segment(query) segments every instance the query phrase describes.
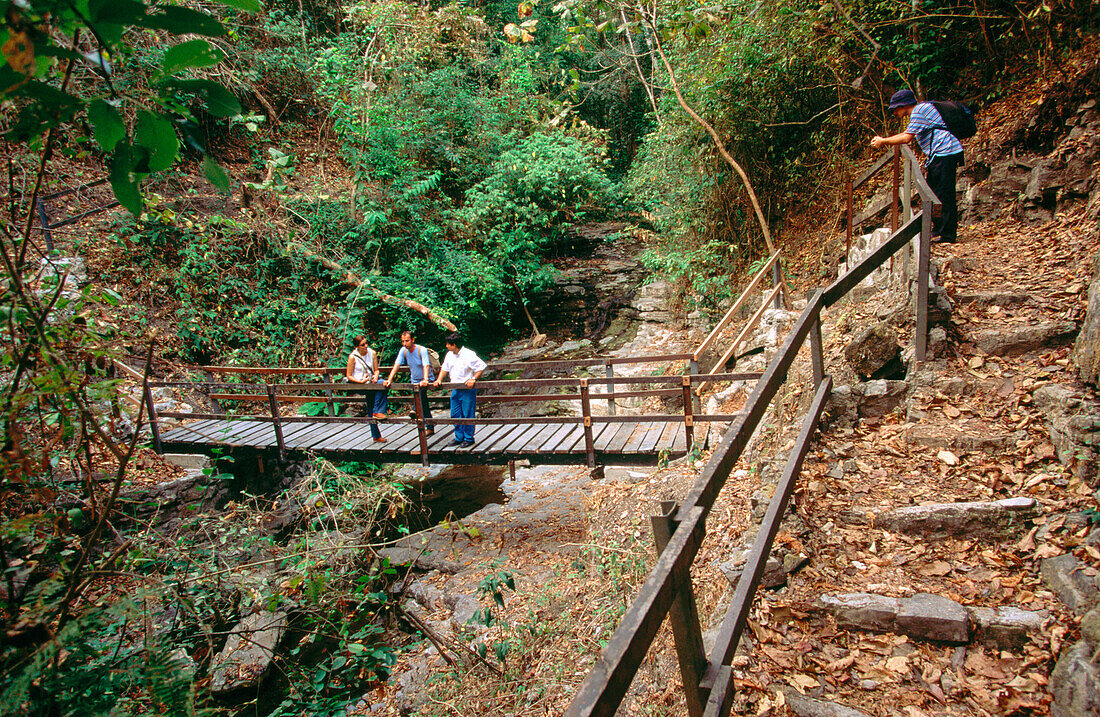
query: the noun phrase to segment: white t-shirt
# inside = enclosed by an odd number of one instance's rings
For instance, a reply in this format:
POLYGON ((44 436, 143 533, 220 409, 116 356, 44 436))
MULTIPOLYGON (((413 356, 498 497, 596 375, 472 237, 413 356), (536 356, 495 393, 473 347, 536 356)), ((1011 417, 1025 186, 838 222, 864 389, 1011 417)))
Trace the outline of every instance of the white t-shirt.
POLYGON ((373 375, 373 367, 375 359, 375 353, 373 349, 368 348, 366 356, 362 355, 357 349, 353 349, 354 365, 352 377, 357 380, 365 380, 369 381, 373 375))
POLYGON ((475 373, 482 371, 486 368, 486 363, 482 360, 469 347, 462 347, 457 354, 449 350, 441 366, 441 370, 447 372, 451 382, 462 383, 474 378, 475 373))

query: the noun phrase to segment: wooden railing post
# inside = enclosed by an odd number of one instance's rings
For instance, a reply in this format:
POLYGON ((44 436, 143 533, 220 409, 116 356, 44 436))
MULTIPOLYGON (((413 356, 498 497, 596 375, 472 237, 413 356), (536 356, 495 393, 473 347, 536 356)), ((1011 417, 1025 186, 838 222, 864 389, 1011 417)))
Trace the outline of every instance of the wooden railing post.
POLYGON ((275 394, 274 386, 267 383, 267 392, 277 444, 280 460, 285 459, 285 449, 284 438, 282 430, 281 421, 275 394))
POLYGON ((423 396, 419 386, 413 383, 413 398, 416 421, 421 457, 421 463, 425 466, 429 465, 426 429, 424 419, 424 413, 423 396))
POLYGON ((686 438, 686 448, 690 452, 693 446, 693 406, 691 382, 690 376, 682 376, 682 389, 684 409, 685 434, 686 438))
POLYGON ((900 146, 894 145, 892 164, 892 183, 891 222, 891 233, 896 232, 898 228, 900 187, 901 155, 900 146))
MULTIPOLYGON (((702 413, 701 404, 701 399, 698 393, 692 392, 693 407, 694 413, 702 413)), ((699 362, 694 358, 689 361, 689 376, 697 376, 699 373, 699 362)))
MULTIPOLYGON (((773 281, 774 286, 779 287, 782 283, 782 276, 779 264, 777 261, 772 267, 773 281)), ((776 309, 780 309, 782 305, 779 295, 775 295, 773 306, 776 309)))
MULTIPOLYGON (((809 336, 813 374, 813 384, 815 388, 819 386, 824 377, 823 340, 822 341, 820 311, 810 328, 809 336)), ((820 293, 820 289, 807 292, 807 304, 810 305, 813 301, 816 293, 820 293)))
POLYGON ((850 261, 851 246, 853 235, 853 204, 854 200, 853 196, 854 190, 851 175, 849 174, 846 179, 846 243, 845 262, 847 266, 850 261))
POLYGON ((157 416, 154 402, 151 390, 146 382, 144 389, 144 395, 149 421, 151 436, 153 440, 153 448, 158 454, 163 453, 161 442, 157 416))
POLYGON ((918 240, 916 314, 914 343, 915 347, 914 358, 918 361, 926 360, 928 329, 929 276, 930 250, 932 227, 933 202, 926 198, 922 198, 922 206, 921 229, 918 240))
MULTIPOLYGON (((688 714, 692 717, 699 717, 703 714, 707 695, 699 687, 708 663, 702 639, 700 624, 689 572, 686 581, 674 587, 675 595, 669 611, 669 620, 673 633, 687 706, 688 714)), ((666 501, 661 504, 663 514, 650 517, 658 556, 665 550, 678 524, 672 518, 677 508, 674 502, 666 501)))
MULTIPOLYGON (((223 415, 227 414, 218 399, 210 397, 208 389, 207 394, 208 400, 214 413, 218 413, 223 415)), ((214 375, 209 371, 204 369, 203 373, 205 378, 208 383, 214 383, 214 375)))
POLYGON ((912 217, 913 172, 914 168, 910 161, 904 161, 903 166, 902 197, 902 224, 907 223, 912 217))
POLYGON ((595 459, 590 398, 590 391, 587 378, 580 378, 580 390, 585 446, 588 468, 595 468, 595 459))
MULTIPOLYGON (((326 398, 326 405, 327 413, 330 417, 335 416, 335 408, 333 400, 333 393, 331 389, 325 389, 324 394, 326 398)), ((327 373, 322 373, 322 383, 331 385, 331 379, 327 373)))
MULTIPOLYGON (((614 377, 614 370, 613 365, 610 360, 605 361, 605 374, 606 378, 611 379, 614 377)), ((616 416, 616 406, 615 399, 612 397, 608 399, 608 412, 610 416, 616 416)), ((610 381, 606 384, 607 392, 610 394, 614 393, 614 383, 610 381)))

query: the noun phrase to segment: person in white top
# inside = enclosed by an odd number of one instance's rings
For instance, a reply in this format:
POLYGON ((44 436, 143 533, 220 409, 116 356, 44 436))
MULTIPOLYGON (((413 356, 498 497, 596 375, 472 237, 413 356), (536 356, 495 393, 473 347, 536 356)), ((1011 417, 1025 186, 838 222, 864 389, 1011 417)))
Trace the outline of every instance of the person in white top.
MULTIPOLYGON (((353 342, 355 347, 349 356, 346 372, 347 382, 361 384, 372 384, 379 383, 379 360, 376 352, 369 347, 368 340, 364 335, 354 337, 353 342)), ((376 420, 385 420, 388 406, 388 391, 384 390, 371 391, 373 398, 369 397, 364 399, 373 403, 372 418, 376 420)), ((372 421, 370 428, 374 442, 385 442, 376 423, 372 421)))
MULTIPOLYGON (((439 375, 433 383, 433 387, 439 387, 449 375, 454 383, 464 384, 466 388, 456 388, 451 391, 450 404, 452 418, 475 418, 476 408, 476 383, 487 366, 471 349, 465 347, 462 337, 456 333, 451 333, 444 339, 448 352, 441 365, 439 375)), ((454 439, 452 445, 474 445, 474 425, 460 425, 454 425, 454 439)))

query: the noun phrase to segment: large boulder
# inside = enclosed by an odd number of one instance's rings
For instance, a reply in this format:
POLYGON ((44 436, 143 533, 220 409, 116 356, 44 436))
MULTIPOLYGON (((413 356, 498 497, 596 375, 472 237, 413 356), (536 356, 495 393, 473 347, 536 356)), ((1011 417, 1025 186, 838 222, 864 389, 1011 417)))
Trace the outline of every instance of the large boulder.
POLYGON ((894 332, 886 322, 881 322, 860 333, 845 349, 845 358, 859 376, 863 379, 888 377, 904 370, 900 362, 901 350, 894 332))

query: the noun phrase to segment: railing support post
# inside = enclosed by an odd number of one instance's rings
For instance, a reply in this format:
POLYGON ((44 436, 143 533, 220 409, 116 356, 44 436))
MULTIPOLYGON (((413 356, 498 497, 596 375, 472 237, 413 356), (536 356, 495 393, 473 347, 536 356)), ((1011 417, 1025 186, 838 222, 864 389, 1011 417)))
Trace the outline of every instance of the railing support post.
POLYGON ((595 468, 595 459, 590 396, 587 377, 580 379, 580 390, 584 435, 586 456, 588 468, 595 468))
POLYGON ((912 218, 913 170, 912 164, 906 160, 903 165, 902 196, 902 224, 906 223, 912 218))
POLYGON ((890 220, 891 224, 891 233, 896 232, 898 228, 900 187, 901 159, 901 147, 895 144, 892 162, 892 191, 891 214, 890 220))
MULTIPOLYGON (((686 701, 688 714, 692 717, 699 717, 703 714, 707 695, 699 687, 706 669, 707 659, 702 640, 700 624, 689 573, 687 579, 675 588, 675 595, 669 611, 669 619, 674 638, 686 701)), ((661 504, 663 514, 650 517, 658 556, 664 551, 678 525, 672 518, 678 506, 672 501, 666 501, 661 504)))
MULTIPOLYGON (((605 374, 606 378, 610 379, 614 377, 614 371, 613 364, 609 361, 605 361, 605 374)), ((608 399, 608 413, 611 417, 616 415, 616 407, 615 400, 613 397, 608 399)), ((610 381, 605 385, 609 394, 614 394, 614 384, 610 381)))
MULTIPOLYGON (((779 264, 777 261, 772 267, 773 281, 773 285, 777 287, 782 284, 782 276, 779 264)), ((773 306, 776 309, 780 309, 782 305, 780 297, 777 293, 774 299, 773 306)))
POLYGON ((424 467, 429 465, 427 441, 427 437, 424 420, 424 415, 423 396, 420 387, 414 384, 413 387, 413 399, 416 416, 416 423, 421 456, 421 462, 424 467))
MULTIPOLYGON (((208 400, 214 413, 226 415, 226 412, 218 399, 212 398, 209 395, 210 391, 207 391, 208 400)), ((204 371, 203 373, 208 383, 214 383, 214 375, 209 371, 204 371)))
POLYGON ((693 446, 694 439, 693 432, 693 407, 691 383, 690 376, 682 376, 682 390, 684 409, 684 414, 686 445, 686 449, 690 452, 693 446))
POLYGON ((853 235, 853 204, 854 200, 853 195, 854 191, 852 178, 849 173, 846 179, 846 244, 845 261, 846 267, 850 260, 851 246, 853 235))
MULTIPOLYGON (((692 391, 692 399, 693 411, 696 413, 701 413, 701 399, 697 392, 692 391)), ((697 376, 699 373, 699 362, 694 358, 689 361, 689 376, 697 376)))
POLYGON ((930 250, 932 227, 933 202, 927 199, 922 199, 922 205, 921 230, 918 241, 915 336, 914 341, 915 347, 914 356, 916 361, 922 361, 926 360, 928 330, 929 276, 930 250))
POLYGON ((163 450, 161 443, 160 434, 155 406, 151 390, 146 382, 144 389, 144 396, 148 413, 151 436, 153 440, 153 447, 156 453, 161 454, 163 450))
MULTIPOLYGON (((820 385, 824 378, 823 341, 821 331, 820 311, 810 327, 809 337, 813 372, 813 384, 815 388, 820 385)), ((808 292, 807 301, 811 302, 817 291, 808 292)))
MULTIPOLYGON (((327 413, 330 417, 335 416, 335 408, 333 400, 333 394, 332 390, 327 388, 323 391, 326 398, 326 409, 327 413)), ((331 385, 331 379, 327 373, 322 373, 322 383, 331 385)))
POLYGON ((276 400, 274 386, 267 383, 267 393, 279 455, 280 461, 285 460, 285 446, 280 417, 276 400))

